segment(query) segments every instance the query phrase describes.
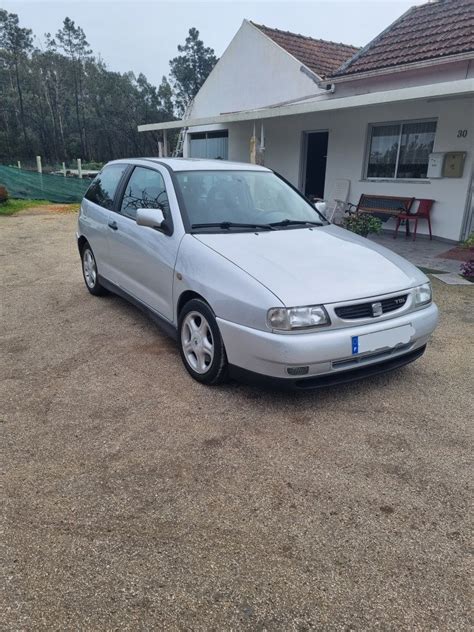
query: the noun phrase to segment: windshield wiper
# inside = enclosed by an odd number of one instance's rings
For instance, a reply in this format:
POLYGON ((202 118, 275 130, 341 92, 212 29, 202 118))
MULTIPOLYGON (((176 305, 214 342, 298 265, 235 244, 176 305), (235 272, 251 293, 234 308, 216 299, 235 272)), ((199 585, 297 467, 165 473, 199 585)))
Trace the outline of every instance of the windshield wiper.
POLYGON ((307 221, 299 220, 294 220, 286 219, 284 220, 270 223, 270 226, 275 227, 281 226, 283 227, 293 225, 305 225, 318 226, 322 226, 324 225, 320 222, 307 221))
POLYGON ((202 223, 192 224, 191 227, 193 229, 206 228, 219 228, 223 229, 238 228, 257 228, 269 230, 274 230, 272 224, 246 223, 239 223, 227 221, 211 223, 202 223))

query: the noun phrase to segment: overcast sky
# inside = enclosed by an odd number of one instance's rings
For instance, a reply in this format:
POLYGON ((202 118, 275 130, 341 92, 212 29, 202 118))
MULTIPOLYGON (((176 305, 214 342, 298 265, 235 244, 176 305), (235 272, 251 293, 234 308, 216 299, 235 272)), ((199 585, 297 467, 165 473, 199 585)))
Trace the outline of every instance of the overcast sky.
POLYGON ((350 0, 304 1, 257 0, 253 2, 241 2, 234 0, 222 0, 214 2, 196 0, 164 2, 160 0, 137 1, 97 0, 0 0, 0 7, 19 15, 21 25, 32 29, 38 38, 37 45, 41 45, 45 31, 55 33, 60 27, 64 17, 68 16, 83 28, 95 54, 100 54, 110 69, 122 72, 132 70, 137 74, 143 72, 152 83, 159 84, 163 74, 168 75, 170 59, 177 54, 177 44, 183 43, 190 27, 197 27, 205 44, 215 49, 216 55, 220 56, 239 27, 244 18, 269 26, 319 38, 361 46, 365 44, 414 4, 421 4, 422 0, 378 0, 366 1, 350 0))

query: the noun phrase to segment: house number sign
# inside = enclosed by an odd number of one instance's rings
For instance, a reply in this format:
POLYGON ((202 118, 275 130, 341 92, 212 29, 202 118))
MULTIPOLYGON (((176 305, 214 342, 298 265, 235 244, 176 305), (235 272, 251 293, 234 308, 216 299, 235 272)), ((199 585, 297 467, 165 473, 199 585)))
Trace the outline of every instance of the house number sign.
POLYGON ((466 138, 468 134, 468 130, 466 129, 459 129, 457 133, 457 137, 460 138, 466 138))

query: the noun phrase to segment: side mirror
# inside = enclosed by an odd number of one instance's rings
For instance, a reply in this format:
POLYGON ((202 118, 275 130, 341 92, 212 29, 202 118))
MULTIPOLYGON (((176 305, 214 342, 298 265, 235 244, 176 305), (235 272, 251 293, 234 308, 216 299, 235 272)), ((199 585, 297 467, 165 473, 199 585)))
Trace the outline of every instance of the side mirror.
POLYGON ((326 202, 322 201, 319 201, 314 204, 314 205, 319 212, 324 216, 327 209, 327 205, 326 202))
POLYGON ((137 208, 136 223, 139 225, 148 227, 153 228, 161 228, 165 220, 162 210, 157 208, 153 209, 149 208, 137 208))

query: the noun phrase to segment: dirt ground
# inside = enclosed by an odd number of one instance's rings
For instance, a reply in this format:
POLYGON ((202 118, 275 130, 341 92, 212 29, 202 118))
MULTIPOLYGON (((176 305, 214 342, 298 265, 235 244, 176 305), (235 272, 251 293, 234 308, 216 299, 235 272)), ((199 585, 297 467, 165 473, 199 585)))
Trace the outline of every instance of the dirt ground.
POLYGON ((75 215, 47 213, 0 218, 0 266, 2 283, 0 459, 3 483, 2 502, 0 629, 11 630, 344 630, 470 630, 469 543, 470 458, 472 443, 469 408, 472 385, 472 288, 433 284, 441 312, 441 323, 423 359, 397 372, 355 384, 311 393, 273 393, 235 384, 213 389, 194 383, 183 368, 175 345, 138 311, 117 297, 93 298, 84 288, 74 239, 75 215))

